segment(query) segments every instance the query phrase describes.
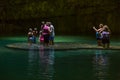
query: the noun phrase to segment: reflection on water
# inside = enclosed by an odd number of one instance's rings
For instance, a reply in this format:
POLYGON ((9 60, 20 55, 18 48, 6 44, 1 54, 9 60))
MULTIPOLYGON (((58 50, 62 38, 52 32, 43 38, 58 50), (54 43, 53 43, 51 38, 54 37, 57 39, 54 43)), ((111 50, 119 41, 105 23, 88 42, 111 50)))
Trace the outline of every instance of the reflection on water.
POLYGON ((35 51, 33 46, 31 46, 29 51, 28 62, 29 63, 28 66, 28 77, 29 79, 40 80, 53 80, 54 70, 53 66, 54 64, 54 49, 52 48, 48 48, 47 50, 43 47, 45 46, 40 46, 39 49, 39 51, 35 51))
MULTIPOLYGON (((39 51, 35 51, 33 50, 34 48, 35 47, 31 46, 29 51, 17 50, 6 48, 5 45, 20 42, 18 43, 25 41, 26 39, 24 36, 23 38, 17 37, 10 37, 12 38, 8 38, 0 40, 0 72, 1 72, 0 76, 0 80, 120 80, 120 72, 119 67, 120 69, 120 62, 119 64, 120 58, 120 50, 91 50, 85 49, 75 50, 59 51, 55 51, 55 55, 54 53, 54 49, 51 48, 46 51, 43 46, 40 46, 39 51), (55 64, 54 61, 54 54, 55 56, 55 64), (94 59, 93 57, 94 54, 94 59)), ((64 37, 62 36, 56 41, 61 42, 71 42, 74 38, 74 42, 79 40, 79 42, 87 42, 92 41, 92 40, 81 37, 80 38, 70 37, 64 37)), ((117 40, 117 41, 111 44, 118 45, 120 43, 118 39, 117 40)))
POLYGON ((108 78, 108 74, 109 62, 107 54, 103 53, 102 50, 96 50, 95 55, 93 59, 94 67, 94 72, 95 70, 94 74, 95 72, 94 76, 98 79, 96 80, 106 80, 108 78))

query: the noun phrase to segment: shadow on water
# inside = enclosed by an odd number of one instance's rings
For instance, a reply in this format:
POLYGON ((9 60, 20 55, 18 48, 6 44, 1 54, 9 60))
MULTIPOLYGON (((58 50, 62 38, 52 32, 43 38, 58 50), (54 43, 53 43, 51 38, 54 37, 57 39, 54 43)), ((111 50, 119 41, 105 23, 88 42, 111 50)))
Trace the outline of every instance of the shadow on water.
POLYGON ((44 46, 40 46, 39 49, 39 51, 35 51, 33 46, 30 46, 28 58, 28 79, 31 80, 53 80, 54 72, 54 67, 53 69, 54 61, 54 48, 49 48, 46 50, 45 51, 44 46))

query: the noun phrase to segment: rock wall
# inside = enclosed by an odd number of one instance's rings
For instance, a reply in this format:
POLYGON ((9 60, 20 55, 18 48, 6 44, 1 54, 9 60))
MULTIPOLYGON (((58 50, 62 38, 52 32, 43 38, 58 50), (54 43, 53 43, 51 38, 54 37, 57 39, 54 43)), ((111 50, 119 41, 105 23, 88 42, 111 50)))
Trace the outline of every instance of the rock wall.
POLYGON ((22 34, 22 33, 25 34, 26 33, 28 28, 31 27, 37 27, 38 29, 40 28, 40 24, 42 20, 46 21, 50 21, 54 24, 55 28, 56 34, 62 34, 66 35, 70 34, 74 35, 74 34, 78 35, 83 34, 93 34, 94 32, 92 29, 93 25, 97 27, 100 23, 107 24, 110 28, 112 32, 112 34, 116 34, 115 35, 119 34, 120 30, 120 8, 119 10, 120 5, 120 1, 118 0, 54 0, 23 0, 3 0, 5 1, 0 1, 0 28, 1 26, 0 34, 6 34, 6 32, 8 32, 12 34, 14 34, 13 31, 15 31, 22 34), (9 28, 11 29, 8 29, 9 28))

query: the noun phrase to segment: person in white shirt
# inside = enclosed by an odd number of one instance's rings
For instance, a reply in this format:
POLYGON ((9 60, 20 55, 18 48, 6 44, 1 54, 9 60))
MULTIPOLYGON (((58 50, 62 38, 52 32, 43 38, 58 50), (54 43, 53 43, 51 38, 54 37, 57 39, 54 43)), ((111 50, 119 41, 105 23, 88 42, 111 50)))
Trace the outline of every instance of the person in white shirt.
POLYGON ((55 33, 54 27, 50 21, 49 25, 50 23, 50 32, 49 43, 50 45, 54 45, 54 41, 55 33))

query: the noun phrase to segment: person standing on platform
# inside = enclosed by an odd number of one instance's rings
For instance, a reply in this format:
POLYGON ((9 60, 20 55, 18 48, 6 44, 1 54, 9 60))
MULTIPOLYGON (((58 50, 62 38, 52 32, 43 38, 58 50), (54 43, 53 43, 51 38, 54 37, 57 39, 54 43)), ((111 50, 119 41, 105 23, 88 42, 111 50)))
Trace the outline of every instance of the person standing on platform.
POLYGON ((49 22, 46 22, 45 26, 43 28, 43 32, 44 40, 44 44, 45 46, 49 46, 49 42, 50 30, 50 26, 49 22))
POLYGON ((103 30, 103 24, 100 24, 98 29, 97 30, 94 26, 93 28, 96 32, 96 37, 98 46, 102 46, 102 42, 101 33, 103 30))
POLYGON ((54 27, 50 21, 49 25, 50 23, 50 32, 49 43, 50 45, 54 45, 54 38, 55 34, 54 27))
POLYGON ((36 43, 36 38, 38 33, 37 28, 34 28, 33 33, 33 43, 36 43))
POLYGON ((45 25, 45 22, 43 21, 42 20, 40 29, 39 34, 39 40, 40 44, 44 44, 44 38, 43 33, 43 29, 45 25))
POLYGON ((102 32, 102 40, 103 48, 109 48, 110 44, 110 34, 111 32, 108 26, 106 25, 104 25, 104 28, 102 32))
POLYGON ((28 43, 31 45, 33 42, 33 32, 32 28, 29 28, 28 35, 28 43))

